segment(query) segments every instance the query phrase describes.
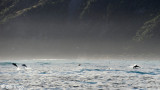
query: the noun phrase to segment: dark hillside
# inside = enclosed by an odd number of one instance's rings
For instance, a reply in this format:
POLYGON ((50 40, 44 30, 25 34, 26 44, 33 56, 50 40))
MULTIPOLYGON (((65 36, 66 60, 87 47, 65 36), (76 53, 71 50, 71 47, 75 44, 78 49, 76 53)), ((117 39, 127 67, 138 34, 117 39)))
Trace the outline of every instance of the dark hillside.
POLYGON ((50 48, 46 48, 46 52, 48 50, 49 55, 56 54, 51 51, 56 49, 57 51, 56 53, 59 55, 67 51, 69 55, 72 55, 75 50, 75 55, 83 54, 96 55, 105 55, 112 54, 125 55, 130 54, 142 55, 150 55, 152 56, 160 54, 159 50, 160 28, 160 9, 159 0, 0 0, 0 31, 1 49, 2 47, 4 52, 0 52, 7 55, 11 48, 17 51, 17 55, 23 51, 25 52, 25 47, 28 51, 27 50, 27 54, 30 52, 36 53, 45 50, 41 48, 48 47, 48 43, 50 48), (24 42, 28 43, 23 46, 23 44, 19 47, 18 43, 22 43, 24 42), (31 47, 36 49, 32 51, 31 47), (13 42, 15 45, 12 46, 13 42), (46 43, 44 45, 43 41, 46 43), (56 42, 56 46, 54 46, 56 42), (14 48, 18 48, 18 50, 14 48))

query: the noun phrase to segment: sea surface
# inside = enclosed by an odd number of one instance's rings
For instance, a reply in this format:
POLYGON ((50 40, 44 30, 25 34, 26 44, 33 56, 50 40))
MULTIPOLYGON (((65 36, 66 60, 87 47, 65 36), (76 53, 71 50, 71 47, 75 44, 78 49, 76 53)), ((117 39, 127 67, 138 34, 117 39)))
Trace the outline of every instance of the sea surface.
POLYGON ((160 61, 148 60, 149 61, 143 60, 110 60, 57 60, 24 60, 18 61, 0 61, 0 90, 160 90, 160 61), (133 69, 133 64, 138 64, 141 68, 137 69, 133 69), (18 67, 18 68, 12 65, 11 63, 17 63, 18 67), (26 64, 27 68, 23 68, 22 64, 26 64))

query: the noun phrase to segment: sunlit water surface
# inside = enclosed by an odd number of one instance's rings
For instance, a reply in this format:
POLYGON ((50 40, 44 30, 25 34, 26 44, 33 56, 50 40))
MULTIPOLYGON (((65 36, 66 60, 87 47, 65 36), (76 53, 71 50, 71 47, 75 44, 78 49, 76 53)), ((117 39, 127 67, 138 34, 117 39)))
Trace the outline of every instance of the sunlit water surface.
POLYGON ((139 61, 121 60, 105 60, 89 61, 83 60, 85 61, 69 60, 48 60, 42 61, 44 60, 29 61, 25 60, 27 61, 1 61, 0 64, 0 90, 7 89, 5 88, 12 90, 19 88, 22 90, 76 90, 89 90, 87 89, 94 90, 99 90, 97 89, 104 90, 113 90, 117 89, 124 90, 155 90, 160 89, 160 61, 147 61, 143 60, 139 61), (131 67, 135 64, 136 64, 142 67, 139 69, 134 69, 131 67), (19 69, 18 69, 11 64, 12 62, 16 63, 19 67, 19 69), (29 67, 25 70, 21 65, 21 64, 25 64, 29 67), (80 66, 78 65, 81 64, 80 66))

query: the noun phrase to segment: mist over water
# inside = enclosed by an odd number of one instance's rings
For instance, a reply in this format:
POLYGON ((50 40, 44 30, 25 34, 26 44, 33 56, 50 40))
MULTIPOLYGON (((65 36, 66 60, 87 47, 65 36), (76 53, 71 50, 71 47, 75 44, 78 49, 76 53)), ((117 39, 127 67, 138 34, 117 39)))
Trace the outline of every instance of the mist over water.
POLYGON ((1 40, 0 49, 1 47, 1 58, 14 59, 19 58, 17 59, 21 59, 30 58, 28 59, 36 58, 40 59, 41 58, 59 58, 64 59, 64 58, 68 59, 72 58, 87 58, 96 59, 100 58, 104 59, 111 58, 120 58, 122 59, 131 57, 136 58, 149 58, 154 57, 152 58, 157 58, 159 48, 155 45, 157 47, 149 47, 151 46, 155 46, 151 44, 146 44, 140 45, 136 43, 135 43, 127 38, 121 38, 118 36, 114 36, 106 35, 103 29, 103 25, 92 24, 88 23, 76 23, 72 22, 68 23, 61 22, 63 23, 45 22, 39 22, 28 20, 24 22, 20 20, 13 23, 8 24, 8 26, 3 33, 1 40), (152 56, 146 56, 150 54, 151 51, 152 56))
POLYGON ((113 58, 119 58, 123 59, 128 58, 152 58, 156 59, 159 58, 159 45, 158 39, 151 40, 139 42, 134 41, 133 38, 135 36, 136 32, 139 28, 133 26, 138 26, 142 19, 138 16, 137 19, 131 18, 137 15, 128 13, 124 15, 125 9, 122 13, 118 12, 113 13, 112 8, 108 6, 108 9, 103 7, 109 4, 110 6, 113 2, 105 1, 98 1, 97 3, 81 0, 71 0, 64 3, 62 8, 61 3, 56 5, 55 7, 49 8, 49 3, 48 6, 39 7, 39 9, 34 9, 28 12, 26 12, 27 14, 19 16, 19 17, 11 20, 2 25, 1 24, 0 43, 0 59, 17 59, 50 58, 60 58, 64 59, 77 58, 97 59, 102 58, 102 59, 113 58), (81 21, 80 16, 83 11, 87 11, 84 13, 84 17, 81 21), (104 13, 105 10, 108 13, 104 13))

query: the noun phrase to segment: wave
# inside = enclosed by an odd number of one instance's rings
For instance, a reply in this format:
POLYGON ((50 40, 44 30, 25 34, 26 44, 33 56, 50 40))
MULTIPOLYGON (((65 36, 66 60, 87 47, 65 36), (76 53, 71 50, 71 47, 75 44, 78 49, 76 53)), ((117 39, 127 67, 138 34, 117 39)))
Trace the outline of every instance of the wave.
POLYGON ((50 65, 52 63, 48 62, 36 62, 37 64, 44 65, 50 65))
POLYGON ((127 73, 134 73, 144 75, 144 74, 153 75, 159 75, 153 72, 148 72, 136 71, 127 71, 127 73))
POLYGON ((11 62, 0 62, 0 65, 4 65, 3 66, 7 65, 11 65, 13 63, 11 62))

